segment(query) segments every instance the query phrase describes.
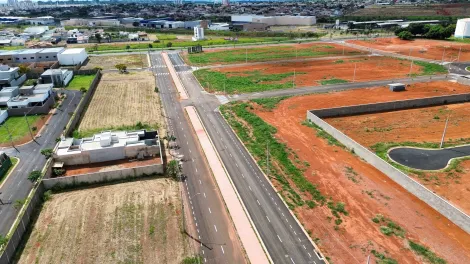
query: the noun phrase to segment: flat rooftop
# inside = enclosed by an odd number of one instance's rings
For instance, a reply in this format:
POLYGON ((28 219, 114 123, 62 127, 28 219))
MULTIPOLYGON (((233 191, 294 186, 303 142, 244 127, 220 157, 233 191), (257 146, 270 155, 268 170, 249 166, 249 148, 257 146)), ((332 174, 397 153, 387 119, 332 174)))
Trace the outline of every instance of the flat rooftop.
POLYGON ((86 49, 82 48, 73 48, 71 49, 67 49, 60 54, 78 54, 84 51, 86 49))

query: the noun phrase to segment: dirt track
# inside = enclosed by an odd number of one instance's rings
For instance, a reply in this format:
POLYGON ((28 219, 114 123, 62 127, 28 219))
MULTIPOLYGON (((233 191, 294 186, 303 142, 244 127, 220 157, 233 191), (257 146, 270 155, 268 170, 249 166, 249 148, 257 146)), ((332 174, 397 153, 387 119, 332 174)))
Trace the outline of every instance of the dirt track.
POLYGON ((182 233, 181 203, 178 183, 167 179, 151 179, 146 180, 73 191, 55 194, 51 200, 47 202, 41 212, 18 263, 98 263, 103 264, 110 263, 172 263, 179 264, 185 256, 191 255, 187 239, 182 233))
POLYGON ((381 50, 409 56, 429 59, 441 61, 444 57, 444 61, 456 61, 461 47, 461 49, 459 61, 470 61, 470 44, 467 44, 456 42, 422 39, 410 40, 412 41, 401 40, 398 38, 395 37, 391 38, 380 38, 368 40, 349 40, 346 42, 381 50))
MULTIPOLYGON (((467 103, 417 109, 389 112, 377 114, 373 114, 327 119, 326 121, 340 130, 344 132, 358 142, 367 147, 382 142, 429 142, 440 143, 447 116, 451 116, 446 132, 446 142, 457 141, 470 138, 470 104, 467 103)), ((420 175, 411 173, 413 177, 460 208, 468 214, 470 214, 470 203, 467 198, 470 194, 470 161, 463 161, 456 170, 439 172, 426 172, 420 175)))
POLYGON ((317 137, 314 129, 300 124, 306 117, 306 111, 310 109, 382 101, 394 100, 468 91, 468 87, 458 85, 447 82, 439 82, 430 84, 418 84, 408 92, 400 93, 389 93, 385 88, 356 90, 334 93, 294 97, 283 101, 272 111, 261 110, 258 106, 254 111, 266 121, 277 129, 276 137, 294 151, 300 160, 308 162, 310 166, 303 173, 312 183, 316 184, 322 193, 336 201, 345 202, 349 213, 339 230, 334 230, 334 223, 328 222, 329 208, 321 207, 310 209, 304 207, 296 209, 299 219, 312 233, 312 237, 319 239, 319 244, 326 255, 330 256, 334 263, 359 263, 364 261, 371 250, 385 251, 400 263, 420 263, 424 262, 411 251, 404 239, 382 234, 372 219, 376 214, 385 215, 406 230, 406 239, 411 239, 427 246, 450 263, 470 263, 470 235, 468 234, 402 188, 372 166, 362 161, 350 152, 339 147, 328 145, 325 139, 317 137), (348 167, 357 173, 353 181, 348 167))

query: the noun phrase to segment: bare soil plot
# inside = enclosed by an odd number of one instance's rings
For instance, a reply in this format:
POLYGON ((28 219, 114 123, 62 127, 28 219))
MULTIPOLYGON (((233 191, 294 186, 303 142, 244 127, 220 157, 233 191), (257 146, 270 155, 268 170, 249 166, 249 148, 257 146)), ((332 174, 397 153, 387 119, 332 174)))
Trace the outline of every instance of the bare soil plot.
MULTIPOLYGON (((402 78, 410 74, 417 75, 434 73, 434 68, 429 71, 428 66, 434 67, 435 65, 428 63, 423 66, 415 64, 411 67, 411 61, 395 59, 390 57, 378 56, 364 56, 355 58, 297 62, 267 63, 245 66, 237 66, 212 69, 202 69, 194 72, 196 76, 205 89, 212 92, 217 91, 225 91, 229 93, 238 93, 253 92, 277 89, 283 89, 295 87, 312 86, 350 82, 368 81, 385 79, 402 78)), ((437 65, 440 71, 441 66, 437 65)))
POLYGON ((347 42, 380 50, 397 53, 408 56, 417 57, 441 61, 441 60, 448 61, 470 61, 470 44, 455 42, 437 40, 423 39, 417 39, 408 41, 393 37, 391 38, 381 38, 366 40, 348 40, 347 42), (460 51, 460 57, 458 56, 460 51))
POLYGON ((129 168, 133 168, 143 166, 158 164, 162 162, 160 157, 155 157, 142 160, 119 160, 107 162, 103 162, 90 164, 81 165, 65 166, 66 172, 64 176, 71 176, 90 173, 107 171, 114 170, 129 168))
MULTIPOLYGON (((449 263, 465 263, 470 261, 470 235, 449 221, 430 207, 396 184, 372 166, 364 162, 352 153, 338 146, 332 145, 313 128, 301 124, 306 118, 307 110, 320 108, 408 99, 466 92, 470 91, 469 87, 450 82, 439 81, 425 84, 415 84, 405 92, 395 93, 388 91, 386 87, 353 90, 288 98, 277 103, 272 110, 255 103, 248 102, 244 109, 261 117, 263 121, 275 128, 269 128, 254 117, 239 111, 237 107, 229 108, 235 115, 239 125, 233 128, 238 131, 242 127, 244 132, 238 133, 249 149, 255 148, 256 152, 251 152, 257 157, 266 151, 264 143, 258 147, 256 142, 266 138, 263 132, 267 130, 274 134, 274 138, 287 149, 287 158, 300 172, 303 177, 320 192, 317 194, 304 191, 297 185, 298 177, 293 167, 285 167, 281 161, 277 160, 279 145, 270 144, 272 165, 270 167, 272 182, 292 208, 311 236, 333 263, 360 263, 369 255, 377 261, 381 255, 374 255, 372 249, 400 263, 424 263, 423 259, 410 249, 409 240, 426 246, 439 257, 444 259, 449 263), (338 222, 332 208, 340 202, 344 203, 345 215, 337 211, 342 221, 338 222), (326 201, 323 206, 318 202, 312 206, 307 202, 313 199, 317 201, 315 197, 323 196, 326 201), (389 234, 390 226, 399 227, 399 235, 389 234), (382 215, 389 223, 381 222, 378 215, 382 215), (286 182, 292 189, 286 188, 286 182), (299 200, 307 201, 302 204, 299 200)), ((266 163, 264 157, 258 160, 261 166, 266 163)), ((307 184, 302 184, 303 188, 307 190, 307 184)), ((390 261, 377 263, 395 263, 390 261)))
POLYGON ((155 91, 155 79, 151 72, 132 72, 128 74, 110 73, 104 73, 79 126, 79 133, 96 132, 106 129, 116 129, 135 126, 137 122, 150 126, 154 128, 159 127, 160 133, 165 133, 160 130, 164 128, 163 123, 161 104, 158 95, 155 91))
POLYGON ((96 67, 101 67, 105 70, 116 70, 115 65, 118 64, 126 64, 128 69, 141 68, 148 68, 148 60, 146 54, 133 54, 131 55, 121 55, 99 56, 90 56, 87 64, 80 69, 92 69, 96 67))
POLYGON ((182 208, 178 183, 167 179, 151 179, 146 180, 72 191, 54 194, 51 200, 47 201, 42 209, 25 246, 18 263, 113 263, 181 263, 184 257, 192 255, 189 247, 189 243, 182 231, 182 208))
MULTIPOLYGON (((385 143, 403 143, 407 142, 424 143, 440 143, 447 116, 450 116, 446 134, 446 142, 448 146, 452 144, 470 143, 470 104, 466 103, 417 109, 344 117, 327 119, 326 121, 363 145, 370 148, 376 144, 385 143)), ((463 210, 470 215, 470 203, 467 198, 470 194, 470 161, 462 161, 459 165, 437 172, 414 172, 413 170, 408 173, 420 182, 463 210)))
POLYGON ((346 56, 366 54, 365 52, 352 48, 332 43, 310 43, 306 44, 274 45, 261 47, 247 48, 229 48, 221 50, 222 49, 205 49, 203 53, 189 54, 186 51, 183 55, 187 62, 196 65, 208 65, 227 64, 251 62, 258 62, 279 60, 294 59, 335 56, 346 56))

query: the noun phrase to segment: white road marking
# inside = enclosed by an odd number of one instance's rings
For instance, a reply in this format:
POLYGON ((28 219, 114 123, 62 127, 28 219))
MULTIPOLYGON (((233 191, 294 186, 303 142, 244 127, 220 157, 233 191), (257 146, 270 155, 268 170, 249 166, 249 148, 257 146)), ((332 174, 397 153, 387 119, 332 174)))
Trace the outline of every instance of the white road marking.
POLYGON ((257 199, 257 203, 260 205, 259 199, 258 201, 257 199))
MULTIPOLYGON (((308 254, 311 259, 311 254, 309 252, 308 254)), ((315 260, 314 263, 316 264, 315 260)))
POLYGON ((280 237, 279 236, 278 234, 277 236, 281 243, 282 243, 282 241, 280 237))
POLYGON ((290 259, 293 264, 295 264, 295 263, 291 257, 290 259))
POLYGON ((306 249, 305 245, 303 245, 303 248, 306 249))
POLYGON ((221 249, 223 254, 225 254, 224 250, 221 244, 221 249))
POLYGON ((251 186, 248 186, 250 190, 251 191, 252 191, 251 186))
POLYGON ((208 198, 206 196, 206 193, 204 193, 204 198, 208 198))
POLYGON ((268 220, 270 223, 270 220, 266 214, 267 221, 268 220))
POLYGON ((217 229, 216 225, 214 225, 215 231, 218 232, 217 229))
POLYGON ((202 184, 201 180, 199 180, 200 186, 202 184))
POLYGON ((211 209, 209 207, 208 209, 211 215, 211 209))

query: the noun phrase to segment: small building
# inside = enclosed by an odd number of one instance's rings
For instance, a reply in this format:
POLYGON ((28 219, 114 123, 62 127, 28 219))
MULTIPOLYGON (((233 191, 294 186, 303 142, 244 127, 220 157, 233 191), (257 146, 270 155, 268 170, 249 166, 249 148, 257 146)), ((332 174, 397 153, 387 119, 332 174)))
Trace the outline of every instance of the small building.
POLYGON ((42 36, 45 32, 49 30, 49 27, 47 26, 36 26, 34 27, 29 27, 24 29, 24 33, 28 34, 34 38, 42 36))
POLYGON ((62 53, 62 52, 66 49, 62 47, 58 47, 56 48, 50 48, 42 49, 42 50, 38 52, 37 61, 37 62, 50 61, 57 61, 58 59, 58 54, 62 53))
POLYGON ((7 65, 0 65, 0 88, 6 87, 19 86, 26 81, 26 74, 21 75, 19 72, 19 68, 17 67, 10 67, 7 65))
POLYGON ((58 59, 60 64, 65 66, 76 65, 82 64, 88 57, 88 55, 85 49, 86 48, 73 48, 71 49, 67 49, 64 51, 58 54, 58 59))
POLYGON ((184 28, 189 29, 193 29, 195 27, 199 27, 207 29, 209 25, 210 21, 206 20, 195 20, 193 21, 184 21, 184 28))
POLYGON ((465 19, 461 19, 457 20, 456 28, 455 31, 454 36, 457 38, 470 38, 470 18, 463 18, 465 19))
POLYGON ((67 86, 70 81, 72 80, 73 76, 73 71, 72 71, 65 69, 49 69, 42 74, 41 73, 41 78, 43 82, 43 83, 48 84, 52 83, 55 87, 63 87, 67 86))
POLYGON ((234 23, 230 26, 230 30, 235 31, 263 31, 267 30, 268 26, 267 24, 263 23, 234 23))
POLYGON ((13 97, 17 96, 19 93, 19 87, 17 86, 13 87, 4 87, 4 88, 0 90, 0 105, 1 107, 5 107, 7 106, 7 102, 13 97))
POLYGON ((157 131, 137 130, 139 131, 105 131, 90 137, 81 139, 67 138, 63 138, 58 143, 54 149, 53 157, 56 162, 64 162, 65 165, 74 165, 95 163, 127 159, 141 159, 147 157, 161 156, 160 138, 157 131))
POLYGON ((15 37, 11 39, 11 46, 25 46, 25 44, 26 40, 22 38, 16 37, 15 37))
POLYGON ((53 86, 51 82, 51 84, 38 84, 35 86, 24 86, 19 89, 19 95, 11 98, 7 103, 8 109, 26 108, 46 105, 48 101, 52 99, 52 90, 53 86))
POLYGON ((400 91, 405 91, 406 89, 406 88, 405 84, 401 83, 391 83, 393 84, 389 84, 389 87, 390 91, 395 91, 393 92, 400 91))
POLYGON ((12 43, 11 39, 0 39, 0 47, 9 46, 11 46, 11 41, 12 43))
POLYGON ((230 24, 226 23, 213 23, 209 25, 209 29, 212 30, 229 31, 230 29, 230 24))
POLYGON ((204 40, 204 28, 198 27, 194 27, 194 34, 192 38, 193 41, 197 41, 204 40))
POLYGON ((166 21, 164 24, 164 28, 171 28, 169 29, 176 28, 184 28, 184 22, 180 21, 166 21))
MULTIPOLYGON (((6 110, 0 110, 0 124, 2 124, 7 120, 8 116, 8 111, 6 110)), ((1 179, 1 174, 0 177, 1 179)))

